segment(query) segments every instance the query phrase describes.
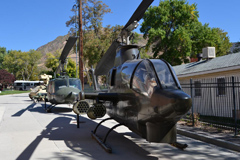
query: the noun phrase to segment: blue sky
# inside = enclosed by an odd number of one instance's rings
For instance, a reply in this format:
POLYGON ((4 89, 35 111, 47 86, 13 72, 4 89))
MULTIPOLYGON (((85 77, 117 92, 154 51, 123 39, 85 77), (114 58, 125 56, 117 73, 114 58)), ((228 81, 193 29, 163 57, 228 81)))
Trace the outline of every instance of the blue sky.
MULTIPOLYGON (((17 50, 28 51, 31 49, 35 49, 53 40, 60 35, 66 35, 70 29, 64 24, 74 13, 70 11, 76 0, 0 0, 0 46, 5 47, 9 50, 17 50)), ((240 41, 240 16, 239 12, 240 0, 188 0, 189 4, 196 3, 197 5, 197 9, 199 12, 199 21, 203 23, 209 23, 209 27, 218 27, 227 32, 231 42, 235 42, 240 41)), ((141 2, 141 0, 101 0, 108 5, 112 12, 105 15, 103 22, 103 26, 110 25, 125 25, 127 21, 141 2)), ((151 4, 155 6, 159 4, 159 0, 156 0, 151 4)), ((135 31, 139 32, 140 27, 135 31)))

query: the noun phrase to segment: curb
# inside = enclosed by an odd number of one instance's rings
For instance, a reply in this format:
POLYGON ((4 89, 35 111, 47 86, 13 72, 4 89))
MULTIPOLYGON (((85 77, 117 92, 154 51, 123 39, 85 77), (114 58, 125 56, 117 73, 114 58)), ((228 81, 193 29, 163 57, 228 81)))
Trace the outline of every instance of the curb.
POLYGON ((188 137, 202 141, 208 143, 219 146, 223 148, 224 148, 240 152, 240 145, 229 142, 223 140, 217 139, 212 138, 214 137, 210 137, 210 138, 204 135, 200 135, 195 133, 180 129, 177 129, 177 134, 178 134, 188 137))

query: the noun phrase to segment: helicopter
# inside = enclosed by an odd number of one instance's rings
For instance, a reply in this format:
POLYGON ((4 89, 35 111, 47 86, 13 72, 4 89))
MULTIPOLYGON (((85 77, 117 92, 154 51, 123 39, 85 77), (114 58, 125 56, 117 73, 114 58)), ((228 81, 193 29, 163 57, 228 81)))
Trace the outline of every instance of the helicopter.
POLYGON ((78 38, 70 36, 67 41, 66 45, 65 45, 63 50, 59 59, 60 63, 54 74, 54 79, 50 80, 47 86, 47 98, 45 98, 45 109, 48 113, 49 112, 58 104, 72 104, 77 101, 79 92, 83 89, 81 87, 81 83, 80 79, 76 78, 70 78, 67 74, 66 76, 66 71, 64 67, 66 63, 66 59, 70 51, 78 38), (47 106, 46 103, 48 101, 52 104, 49 106, 47 106), (56 74, 59 74, 60 72, 60 77, 56 78, 56 74))
POLYGON ((191 97, 183 91, 176 75, 171 65, 164 60, 156 59, 141 59, 140 54, 139 46, 130 44, 131 31, 137 27, 139 21, 143 16, 148 7, 149 7, 154 0, 143 0, 129 20, 122 29, 119 36, 111 45, 98 63, 95 70, 94 69, 90 69, 92 76, 96 92, 92 93, 88 93, 80 92, 78 102, 73 107, 73 111, 77 114, 82 114, 87 113, 87 116, 92 119, 101 118, 107 114, 108 114, 109 118, 103 119, 92 132, 92 136, 107 152, 111 153, 112 149, 106 144, 106 140, 110 132, 117 127, 123 125, 149 142, 164 143, 168 143, 180 149, 185 149, 188 145, 177 142, 176 135, 176 124, 184 114, 186 114, 192 105, 191 97), (120 123, 110 128, 103 140, 96 133, 99 126, 107 120, 114 120, 120 123), (97 82, 97 78, 102 75, 107 75, 108 90, 100 90, 97 82), (88 102, 89 99, 95 101, 91 106, 88 102))

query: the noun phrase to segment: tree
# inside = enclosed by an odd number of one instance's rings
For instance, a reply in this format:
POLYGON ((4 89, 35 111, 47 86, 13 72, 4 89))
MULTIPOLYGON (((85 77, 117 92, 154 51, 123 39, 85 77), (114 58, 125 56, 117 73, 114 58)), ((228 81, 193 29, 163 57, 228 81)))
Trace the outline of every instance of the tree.
MULTIPOLYGON (((52 70, 47 73, 48 74, 52 74, 50 75, 54 76, 54 73, 59 65, 59 59, 61 54, 60 50, 57 50, 57 51, 52 54, 53 53, 47 53, 46 56, 47 54, 47 59, 45 63, 45 66, 50 69, 52 70)), ((68 76, 71 77, 76 77, 76 64, 73 60, 69 58, 67 63, 67 66, 66 71, 68 76)))
POLYGON ((232 52, 235 53, 236 53, 240 52, 240 42, 237 42, 234 47, 235 47, 232 52))
POLYGON ((98 62, 105 53, 112 43, 117 37, 121 30, 122 26, 117 25, 112 27, 108 26, 103 28, 103 26, 97 35, 94 31, 89 31, 84 34, 84 42, 83 54, 88 63, 89 66, 94 65, 98 62))
POLYGON ((66 70, 69 77, 75 78, 76 76, 76 65, 75 61, 74 61, 70 58, 69 57, 67 64, 67 69, 66 70))
POLYGON ((50 69, 51 69, 51 72, 47 73, 53 75, 54 75, 54 73, 56 70, 59 64, 59 60, 61 53, 58 49, 57 51, 52 54, 53 53, 47 53, 46 55, 47 57, 45 62, 45 66, 50 69))
POLYGON ((0 47, 0 69, 4 68, 3 67, 2 65, 4 58, 7 54, 6 48, 4 47, 0 47))
MULTIPOLYGON (((95 33, 98 33, 99 30, 102 25, 102 21, 104 14, 108 13, 112 12, 111 11, 106 4, 101 1, 95 0, 82 0, 82 14, 83 26, 84 34, 86 31, 93 30, 94 30, 95 33)), ((66 22, 66 26, 68 27, 72 26, 75 27, 75 25, 73 24, 77 23, 77 24, 79 23, 75 21, 79 19, 78 17, 76 18, 74 14, 74 16, 70 16, 70 20, 66 22)), ((74 29, 72 28, 70 28, 70 32, 74 33, 74 29)), ((78 8, 74 8, 70 11, 76 12, 74 11, 78 8)), ((79 3, 79 1, 76 2, 79 3)))
MULTIPOLYGON (((120 32, 121 26, 118 25, 111 27, 112 26, 102 27, 102 23, 103 17, 106 13, 110 13, 111 11, 106 4, 101 1, 95 0, 83 0, 82 3, 83 31, 83 50, 84 60, 88 62, 87 63, 89 66, 94 65, 97 63, 104 54, 115 38, 117 38, 118 33, 120 32)), ((65 22, 68 27, 72 26, 76 23, 75 16, 71 16, 69 21, 65 22)), ((70 32, 74 34, 74 29, 72 28, 71 27, 70 32)), ((75 12, 75 8, 71 10, 75 12)))
POLYGON ((24 52, 13 50, 12 50, 4 57, 4 61, 3 64, 5 69, 10 72, 14 74, 16 78, 24 80, 31 80, 31 78, 36 77, 36 74, 38 62, 41 56, 41 53, 37 51, 33 50, 31 50, 28 52, 24 52), (35 77, 34 75, 35 73, 35 77))
POLYGON ((214 46, 216 49, 216 56, 221 56, 226 54, 230 52, 230 48, 232 45, 229 41, 229 37, 227 36, 227 32, 224 32, 222 29, 218 28, 210 28, 207 23, 203 25, 199 25, 198 27, 193 34, 192 38, 192 53, 196 54, 195 55, 202 52, 202 48, 214 46))
POLYGON ((212 28, 212 29, 215 34, 213 34, 217 37, 216 38, 215 44, 212 45, 216 47, 216 56, 222 56, 227 54, 230 53, 230 48, 232 47, 232 43, 230 43, 230 40, 228 35, 227 35, 228 33, 223 30, 219 28, 212 28))
POLYGON ((218 28, 211 29, 207 24, 202 25, 198 20, 199 15, 197 9, 197 7, 195 3, 191 5, 184 0, 166 0, 164 1, 160 1, 159 6, 150 7, 146 12, 143 18, 144 20, 142 24, 140 30, 144 35, 144 39, 148 38, 147 49, 152 48, 153 53, 153 58, 162 58, 168 61, 173 65, 176 65, 189 62, 189 57, 194 56, 198 53, 202 53, 202 48, 210 46, 216 46, 217 56, 225 54, 229 51, 230 47, 229 37, 227 37, 227 33, 218 28))
POLYGON ((15 80, 15 79, 14 75, 3 69, 0 69, 0 85, 5 86, 13 84, 13 83, 15 80))

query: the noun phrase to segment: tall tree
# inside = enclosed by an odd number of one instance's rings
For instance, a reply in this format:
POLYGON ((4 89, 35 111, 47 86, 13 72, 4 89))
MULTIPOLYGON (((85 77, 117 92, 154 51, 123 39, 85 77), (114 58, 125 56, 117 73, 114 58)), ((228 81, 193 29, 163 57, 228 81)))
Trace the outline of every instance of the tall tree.
POLYGON ((4 58, 7 54, 7 51, 5 47, 0 47, 0 69, 3 69, 3 65, 2 65, 4 58))
MULTIPOLYGON (((88 65, 92 65, 96 64, 105 52, 111 43, 107 43, 112 41, 113 37, 117 37, 115 35, 119 30, 119 26, 109 27, 111 26, 103 27, 102 28, 102 23, 103 17, 106 13, 110 13, 111 11, 106 4, 101 1, 95 0, 82 0, 82 8, 83 30, 83 50, 84 60, 87 61, 88 65)), ((74 16, 70 17, 70 20, 66 22, 67 27, 73 27, 76 22, 77 19, 74 14, 74 16)), ((76 32, 73 28, 71 28, 70 31, 73 35, 75 31, 76 32)), ((73 8, 72 11, 74 11, 78 8, 73 8)))
POLYGON ((230 48, 232 47, 232 43, 230 43, 230 40, 228 35, 227 35, 228 33, 223 30, 219 28, 212 28, 213 32, 216 37, 215 44, 212 45, 216 47, 216 56, 220 56, 224 55, 228 53, 230 53, 230 48))
POLYGON ((37 51, 33 50, 31 50, 28 52, 24 52, 13 50, 12 50, 4 57, 4 61, 3 64, 5 69, 14 74, 17 79, 27 80, 31 80, 31 77, 35 77, 38 75, 33 75, 37 69, 38 62, 41 56, 41 53, 37 51))
POLYGON ((195 3, 191 5, 185 0, 166 0, 164 1, 160 1, 159 6, 150 7, 146 12, 143 18, 144 20, 141 26, 140 31, 144 34, 144 38, 148 38, 147 47, 148 48, 152 47, 152 51, 154 52, 153 58, 162 58, 168 61, 173 65, 176 65, 189 62, 189 57, 194 56, 198 53, 201 53, 203 47, 214 46, 216 47, 217 55, 221 55, 225 54, 229 51, 230 45, 229 38, 227 37, 227 33, 217 28, 212 29, 206 24, 202 25, 198 20, 199 15, 197 9, 197 7, 195 3))
MULTIPOLYGON (((50 74, 53 76, 54 76, 54 72, 55 72, 59 64, 59 59, 61 54, 60 50, 57 50, 57 51, 52 54, 53 53, 47 53, 46 56, 47 54, 47 59, 45 63, 45 66, 50 69, 51 69, 51 71, 47 73, 50 74)), ((73 60, 69 58, 67 61, 68 61, 67 64, 66 68, 67 74, 70 77, 76 77, 76 64, 73 60)))
POLYGON ((59 64, 59 59, 61 54, 60 50, 58 50, 53 53, 48 53, 46 54, 47 58, 45 62, 45 66, 50 69, 51 69, 51 73, 47 73, 53 75, 54 75, 54 73, 56 70, 59 64))
POLYGON ((94 31, 89 31, 84 34, 84 44, 83 53, 85 58, 88 62, 88 64, 89 66, 94 65, 98 62, 105 53, 110 46, 112 42, 116 39, 121 30, 122 26, 117 25, 112 27, 108 26, 101 29, 97 35, 94 31))
MULTIPOLYGON (((84 34, 86 31, 93 30, 97 33, 102 25, 103 16, 107 13, 110 13, 111 11, 106 4, 101 1, 95 0, 82 0, 82 12, 83 26, 84 34)), ((77 18, 75 17, 76 15, 72 16, 70 16, 70 20, 66 22, 67 27, 74 27, 76 26, 74 25, 79 23, 75 21, 79 19, 77 16, 77 18)), ((79 9, 75 7, 71 11, 75 12, 76 9, 79 9)), ((72 32, 75 30, 72 28, 70 28, 70 32, 72 32)), ((79 3, 79 1, 76 2, 79 3)))
MULTIPOLYGON (((227 36, 227 32, 224 32, 222 29, 218 28, 210 28, 208 23, 203 25, 198 25, 198 28, 194 30, 194 31, 191 38, 192 42, 192 54, 195 55, 202 52, 202 48, 206 47, 210 46, 208 47, 214 46, 216 50, 216 56, 221 56, 226 54, 230 52, 230 48, 232 45, 229 41, 229 37, 227 36)), ((198 23, 200 23, 199 21, 198 23)))

